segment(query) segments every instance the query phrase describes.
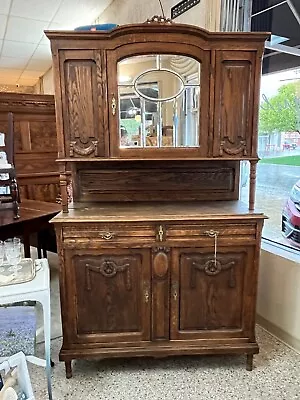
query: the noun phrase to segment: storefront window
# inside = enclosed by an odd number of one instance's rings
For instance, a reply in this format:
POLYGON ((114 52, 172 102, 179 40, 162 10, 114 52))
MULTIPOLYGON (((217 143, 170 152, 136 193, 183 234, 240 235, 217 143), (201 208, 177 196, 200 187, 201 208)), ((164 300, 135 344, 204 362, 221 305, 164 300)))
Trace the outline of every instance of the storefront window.
MULTIPOLYGON (((293 70, 262 76, 259 122, 258 153, 261 159, 258 164, 257 175, 256 207, 262 210, 269 218, 265 222, 263 237, 272 241, 300 249, 300 68, 293 70)), ((241 198, 247 202, 248 186, 248 180, 244 180, 242 183, 241 198)), ((244 170, 248 168, 243 166, 244 170)))

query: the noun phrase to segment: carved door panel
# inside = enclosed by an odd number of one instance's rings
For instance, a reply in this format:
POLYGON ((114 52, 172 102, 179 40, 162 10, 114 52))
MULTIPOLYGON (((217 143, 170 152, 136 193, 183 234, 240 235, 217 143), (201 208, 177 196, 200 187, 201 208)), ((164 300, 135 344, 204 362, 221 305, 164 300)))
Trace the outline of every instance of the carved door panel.
POLYGON ((87 255, 76 250, 76 254, 68 255, 66 275, 69 281, 69 308, 71 315, 69 322, 73 327, 71 342, 79 343, 94 342, 133 341, 150 340, 150 305, 151 301, 150 284, 150 269, 149 252, 142 250, 107 250, 87 255))
POLYGON ((253 132, 253 106, 254 86, 255 64, 255 56, 254 52, 238 51, 217 51, 216 62, 215 101, 214 132, 213 153, 215 157, 239 157, 237 158, 256 156, 254 146, 258 132, 253 132))
POLYGON ((253 301, 247 301, 254 295, 253 291, 256 274, 256 266, 253 262, 253 248, 237 248, 218 248, 216 261, 214 255, 214 249, 183 249, 174 251, 171 292, 172 339, 197 339, 231 337, 244 337, 250 334, 254 316, 253 301))
POLYGON ((59 150, 64 149, 62 156, 69 157, 103 157, 108 154, 108 144, 105 139, 106 131, 104 124, 105 107, 106 101, 103 86, 103 80, 105 80, 102 56, 101 51, 87 50, 69 50, 64 52, 60 62, 61 77, 63 128, 59 135, 59 150))

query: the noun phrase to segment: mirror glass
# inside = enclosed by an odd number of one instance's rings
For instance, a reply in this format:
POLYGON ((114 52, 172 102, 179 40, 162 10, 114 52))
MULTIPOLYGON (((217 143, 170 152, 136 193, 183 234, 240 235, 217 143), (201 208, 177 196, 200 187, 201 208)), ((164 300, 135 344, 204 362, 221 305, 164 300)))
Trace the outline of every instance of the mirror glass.
POLYGON ((124 148, 175 147, 199 147, 200 92, 200 80, 201 64, 191 57, 165 54, 136 56, 124 59, 118 63, 118 87, 120 147, 124 148))

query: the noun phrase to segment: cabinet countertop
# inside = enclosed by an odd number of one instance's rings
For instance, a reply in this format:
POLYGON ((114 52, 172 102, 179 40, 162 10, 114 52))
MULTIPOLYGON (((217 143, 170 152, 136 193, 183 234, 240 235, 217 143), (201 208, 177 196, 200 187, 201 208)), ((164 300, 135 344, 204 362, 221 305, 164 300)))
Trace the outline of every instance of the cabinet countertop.
POLYGON ((137 222, 154 221, 187 220, 206 220, 231 219, 239 220, 240 219, 265 219, 266 217, 260 210, 249 211, 248 206, 240 200, 235 201, 216 201, 212 202, 208 201, 190 202, 151 202, 138 203, 134 202, 120 203, 84 203, 70 204, 68 213, 61 212, 50 221, 55 223, 84 222, 137 222))

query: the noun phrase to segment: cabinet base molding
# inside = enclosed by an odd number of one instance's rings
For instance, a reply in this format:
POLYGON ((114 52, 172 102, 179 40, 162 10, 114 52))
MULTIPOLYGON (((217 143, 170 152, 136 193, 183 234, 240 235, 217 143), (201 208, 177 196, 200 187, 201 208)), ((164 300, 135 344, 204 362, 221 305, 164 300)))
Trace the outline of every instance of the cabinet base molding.
POLYGON ((68 349, 62 348, 59 354, 59 360, 65 362, 66 370, 66 378, 72 378, 72 368, 71 363, 73 359, 97 359, 120 358, 143 357, 162 358, 172 356, 180 356, 184 355, 188 356, 209 355, 231 355, 246 354, 246 370, 251 371, 253 367, 253 355, 259 353, 259 348, 256 342, 250 343, 242 342, 244 343, 226 344, 214 344, 202 346, 192 345, 180 346, 163 344, 154 346, 149 343, 149 345, 141 346, 115 347, 114 348, 104 347, 77 349, 68 349))

